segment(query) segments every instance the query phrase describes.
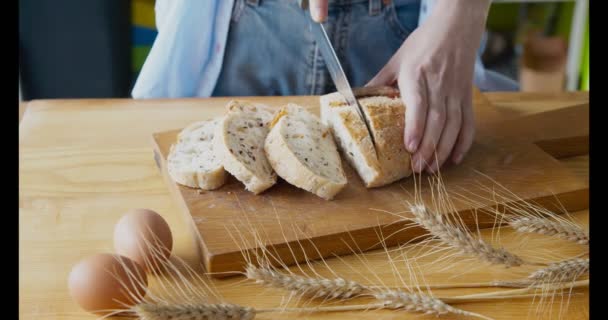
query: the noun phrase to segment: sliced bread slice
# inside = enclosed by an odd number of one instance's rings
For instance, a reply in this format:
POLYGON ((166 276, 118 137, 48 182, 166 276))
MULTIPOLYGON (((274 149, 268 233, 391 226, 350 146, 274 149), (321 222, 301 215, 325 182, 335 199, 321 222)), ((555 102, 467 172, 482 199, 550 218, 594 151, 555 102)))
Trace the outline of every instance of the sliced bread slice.
POLYGON ((404 142, 405 112, 405 106, 400 97, 376 96, 371 97, 363 97, 358 100, 364 111, 365 115, 369 121, 376 145, 375 145, 382 170, 382 175, 381 184, 386 185, 411 175, 412 171, 411 164, 411 154, 406 150, 404 142))
POLYGON ((321 123, 320 119, 301 106, 289 104, 279 111, 272 122, 270 132, 266 139, 264 150, 275 172, 287 182, 297 187, 308 191, 326 200, 331 200, 347 185, 347 179, 344 173, 340 156, 332 135, 328 128, 321 123))
POLYGON ((370 124, 372 134, 376 145, 374 146, 365 125, 354 108, 347 105, 345 99, 337 92, 320 97, 321 107, 321 113, 323 120, 332 130, 340 147, 341 152, 355 169, 368 188, 386 185, 411 175, 411 156, 405 148, 403 141, 405 118, 405 106, 401 100, 397 90, 389 87, 355 89, 355 94, 370 124))
POLYGON ((232 100, 226 106, 227 111, 223 120, 216 130, 214 142, 216 151, 221 158, 223 166, 227 171, 244 184, 246 189, 257 195, 275 184, 277 180, 277 176, 267 159, 264 150, 264 142, 269 131, 269 123, 272 119, 274 113, 272 109, 266 106, 245 101, 232 100))
POLYGON ((178 134, 177 143, 172 145, 168 156, 167 165, 169 176, 177 183, 192 188, 199 188, 205 190, 213 190, 219 188, 225 183, 226 175, 222 165, 221 159, 217 157, 213 149, 213 140, 215 131, 222 118, 214 118, 216 119, 207 120, 194 123, 185 128, 178 134))
POLYGON ((353 169, 354 168, 367 187, 375 187, 380 185, 381 173, 380 163, 375 153, 373 143, 364 122, 361 121, 356 110, 340 100, 342 96, 337 93, 327 95, 321 96, 321 117, 322 121, 330 130, 334 138, 340 152, 353 169))

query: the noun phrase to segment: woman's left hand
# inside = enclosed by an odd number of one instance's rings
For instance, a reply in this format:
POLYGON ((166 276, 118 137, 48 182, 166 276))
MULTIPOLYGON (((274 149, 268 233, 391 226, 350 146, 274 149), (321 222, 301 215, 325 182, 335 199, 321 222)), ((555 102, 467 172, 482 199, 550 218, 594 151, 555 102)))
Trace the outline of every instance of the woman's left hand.
POLYGON ((454 163, 460 163, 472 145, 475 133, 475 127, 472 102, 474 65, 490 4, 490 0, 437 0, 436 6, 425 22, 411 33, 387 64, 367 85, 372 86, 398 84, 406 107, 404 141, 405 146, 412 155, 413 170, 418 173, 425 169, 430 172, 436 172, 450 156, 454 163))

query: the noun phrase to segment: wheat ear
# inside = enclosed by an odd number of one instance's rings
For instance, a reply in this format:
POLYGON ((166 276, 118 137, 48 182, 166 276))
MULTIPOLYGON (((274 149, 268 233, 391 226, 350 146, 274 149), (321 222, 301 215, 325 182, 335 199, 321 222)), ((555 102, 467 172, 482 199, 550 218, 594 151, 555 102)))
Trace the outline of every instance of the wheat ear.
POLYGON ((521 265, 525 262, 521 258, 501 248, 495 248, 481 239, 474 238, 469 232, 446 220, 443 214, 436 214, 427 209, 427 207, 422 205, 415 205, 410 208, 415 217, 413 220, 443 242, 465 254, 470 254, 493 264, 502 264, 508 267, 521 265))
POLYGON ((367 289, 358 283, 340 278, 331 279, 306 277, 293 274, 287 274, 279 272, 268 267, 257 267, 249 263, 246 267, 245 274, 248 279, 253 280, 259 284, 282 289, 313 298, 338 299, 349 299, 363 294, 367 289))
POLYGON ((482 315, 470 312, 450 306, 440 299, 421 293, 412 293, 399 290, 382 290, 373 294, 373 296, 376 300, 381 301, 384 308, 398 310, 404 310, 410 312, 417 312, 439 316, 440 315, 451 314, 478 317, 484 319, 491 319, 482 315))
MULTIPOLYGON (((346 305, 338 306, 317 307, 297 308, 282 308, 256 309, 227 304, 215 305, 179 305, 175 304, 169 305, 142 305, 138 306, 139 310, 135 315, 142 320, 190 320, 194 319, 201 320, 250 320, 255 318, 257 314, 266 313, 311 313, 330 312, 363 311, 377 309, 405 309, 398 303, 391 304, 385 303, 377 304, 346 305)), ((475 317, 488 320, 493 319, 476 313, 459 310, 463 312, 457 314, 475 317)), ((452 311, 446 311, 447 314, 452 311)))
POLYGON ((584 274, 588 273, 589 267, 589 259, 583 259, 577 258, 550 264, 548 267, 535 271, 527 278, 537 283, 539 282, 546 283, 552 283, 574 281, 584 274))
MULTIPOLYGON (((339 278, 332 279, 320 278, 312 278, 291 274, 287 274, 268 268, 254 266, 250 264, 246 268, 246 278, 256 281, 256 283, 316 298, 335 299, 347 299, 359 296, 371 296, 380 303, 357 306, 346 306, 342 311, 365 309, 381 309, 404 310, 410 312, 418 312, 428 314, 441 315, 450 313, 488 319, 481 315, 453 307, 443 302, 441 298, 436 298, 426 294, 406 292, 398 289, 389 289, 374 287, 370 287, 351 281, 339 278)), ((315 308, 293 308, 288 311, 339 311, 320 307, 315 308)), ((453 297, 454 302, 463 302, 453 297)))
POLYGON ((517 231, 523 233, 535 233, 550 236, 554 236, 585 245, 589 243, 589 235, 581 228, 574 224, 570 224, 562 223, 538 217, 524 217, 520 218, 515 218, 508 222, 510 226, 514 228, 517 231))
POLYGON ((134 307, 135 314, 142 320, 187 320, 191 319, 206 320, 217 320, 221 319, 240 320, 249 320, 254 319, 256 314, 254 309, 231 304, 195 304, 159 304, 143 303, 134 307))

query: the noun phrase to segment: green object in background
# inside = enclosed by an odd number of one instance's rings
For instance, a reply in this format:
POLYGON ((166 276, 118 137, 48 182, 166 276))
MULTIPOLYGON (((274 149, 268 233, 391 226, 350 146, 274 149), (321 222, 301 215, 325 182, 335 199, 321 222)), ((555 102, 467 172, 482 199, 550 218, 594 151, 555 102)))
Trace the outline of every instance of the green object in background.
POLYGON ((132 29, 131 68, 133 79, 134 82, 137 78, 150 51, 157 34, 155 22, 155 0, 131 0, 131 17, 132 29))
POLYGON ((132 72, 135 74, 139 73, 151 49, 151 46, 138 46, 132 48, 132 72))
POLYGON ((569 41, 570 32, 571 30, 574 11, 574 3, 560 3, 560 9, 558 22, 556 30, 556 34, 562 37, 566 42, 569 41))
MULTIPOLYGON (((559 36, 568 43, 572 26, 575 2, 566 2, 562 3, 538 3, 534 4, 504 3, 491 4, 486 26, 488 30, 496 32, 515 32, 516 36, 516 43, 520 43, 529 31, 545 31, 547 36, 559 36), (520 13, 526 13, 521 18, 520 13), (524 21, 519 20, 524 17, 524 21)), ((580 82, 580 90, 589 91, 589 85, 590 60, 589 55, 589 25, 587 16, 587 21, 584 41, 581 55, 580 82)))
POLYGON ((518 18, 520 5, 516 3, 498 3, 491 5, 487 20, 487 28, 492 31, 503 32, 509 32, 516 29, 518 22, 518 18))
POLYGON ((590 67, 589 58, 589 17, 587 17, 585 36, 583 51, 581 71, 581 86, 580 90, 589 91, 589 74, 590 70, 589 65, 590 67))

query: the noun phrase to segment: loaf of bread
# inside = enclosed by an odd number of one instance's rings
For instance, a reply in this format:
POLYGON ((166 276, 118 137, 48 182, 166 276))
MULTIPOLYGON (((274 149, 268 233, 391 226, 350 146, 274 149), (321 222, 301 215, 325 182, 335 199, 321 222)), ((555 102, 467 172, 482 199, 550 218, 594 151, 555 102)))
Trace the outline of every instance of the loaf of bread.
POLYGON ((176 143, 172 145, 168 157, 168 162, 167 166, 169 175, 176 183, 193 188, 199 188, 205 190, 213 190, 219 188, 225 183, 226 175, 221 160, 214 151, 213 142, 214 135, 216 128, 221 121, 221 117, 216 119, 202 121, 191 124, 180 132, 176 143))
POLYGON ((226 105, 226 113, 222 122, 217 126, 214 142, 216 151, 222 162, 224 169, 244 184, 246 189, 256 194, 263 192, 275 184, 277 180, 277 176, 266 157, 264 150, 264 143, 269 131, 269 124, 273 117, 274 111, 266 106, 245 101, 232 100, 226 105))
POLYGON ((279 176, 292 185, 310 192, 326 200, 331 200, 348 184, 343 169, 340 156, 331 133, 327 127, 321 123, 319 118, 302 107, 294 104, 288 104, 276 114, 271 124, 271 129, 266 139, 264 149, 272 167, 279 176))
POLYGON ((375 143, 375 147, 365 125, 354 108, 348 105, 342 95, 337 92, 325 95, 320 97, 322 121, 331 129, 342 154, 355 169, 367 187, 378 187, 386 185, 411 175, 411 156, 405 148, 404 141, 405 107, 396 89, 388 87, 381 87, 377 88, 366 88, 355 91, 356 98, 364 111, 364 115, 368 120, 375 143))

